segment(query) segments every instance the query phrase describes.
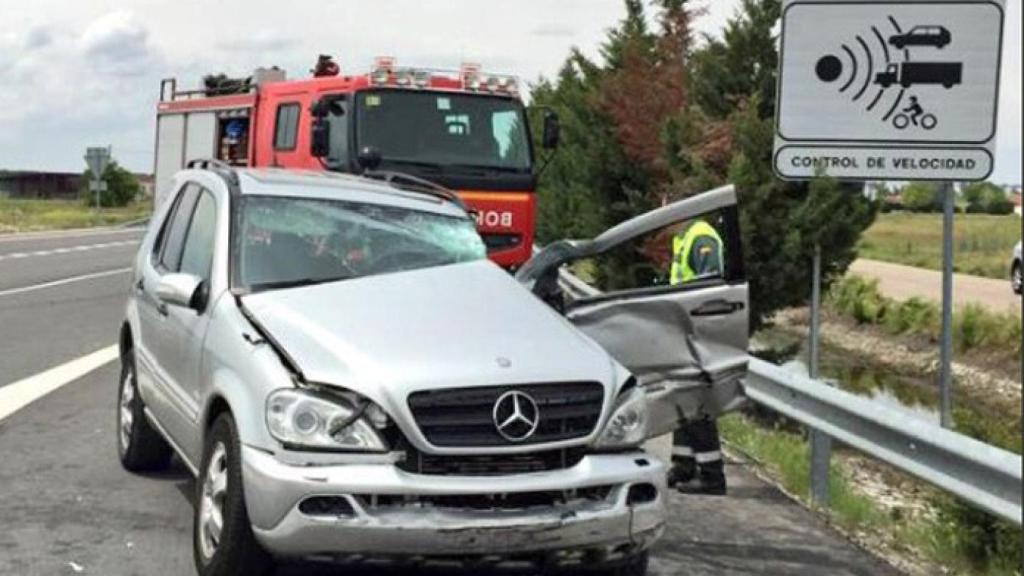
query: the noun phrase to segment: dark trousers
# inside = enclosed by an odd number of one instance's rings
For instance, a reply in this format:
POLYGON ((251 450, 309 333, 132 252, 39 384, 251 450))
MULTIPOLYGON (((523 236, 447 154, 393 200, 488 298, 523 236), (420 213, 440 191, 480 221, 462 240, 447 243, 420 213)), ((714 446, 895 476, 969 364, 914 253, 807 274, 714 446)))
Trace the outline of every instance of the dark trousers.
POLYGON ((725 479, 719 434, 716 421, 708 417, 685 424, 675 431, 673 438, 672 463, 675 480, 686 482, 696 477, 704 484, 725 486, 725 479))

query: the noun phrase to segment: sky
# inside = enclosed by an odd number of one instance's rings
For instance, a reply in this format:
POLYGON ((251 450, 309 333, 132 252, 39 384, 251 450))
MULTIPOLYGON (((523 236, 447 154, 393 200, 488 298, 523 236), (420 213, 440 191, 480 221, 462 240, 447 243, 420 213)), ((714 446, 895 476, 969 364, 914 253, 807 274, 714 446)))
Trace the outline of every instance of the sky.
MULTIPOLYGON (((402 65, 457 68, 462 61, 480 62, 485 70, 515 74, 529 82, 555 73, 573 45, 594 57, 607 32, 624 16, 623 0, 431 0, 222 0, 215 2, 195 0, 0 0, 0 168, 78 171, 84 169, 83 153, 87 146, 112 145, 115 159, 136 172, 152 172, 156 99, 161 77, 178 77, 180 87, 197 87, 202 75, 216 71, 246 77, 258 66, 280 65, 292 77, 305 76, 320 52, 334 55, 346 72, 366 72, 377 55, 395 56, 402 65)), ((1021 183, 1021 0, 1007 0, 1003 78, 994 180, 1003 183, 1021 183)), ((699 31, 716 35, 739 4, 738 0, 694 0, 707 11, 695 24, 699 31)))

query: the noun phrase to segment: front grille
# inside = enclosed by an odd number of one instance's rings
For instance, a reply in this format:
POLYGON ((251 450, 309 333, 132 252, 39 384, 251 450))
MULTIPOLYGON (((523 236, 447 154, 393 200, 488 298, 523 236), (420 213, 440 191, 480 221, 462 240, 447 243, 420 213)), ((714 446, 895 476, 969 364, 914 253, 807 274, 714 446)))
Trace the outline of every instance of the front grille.
POLYGON ((518 454, 471 456, 465 455, 445 456, 422 453, 407 445, 404 449, 406 457, 398 463, 398 468, 411 473, 430 475, 480 476, 499 476, 568 469, 579 463, 585 455, 585 447, 518 454))
POLYGON ((446 447, 482 447, 546 443, 584 437, 592 432, 600 417, 604 393, 603 386, 596 382, 567 382, 513 386, 501 386, 423 391, 411 394, 408 399, 410 409, 422 433, 432 445, 446 447), (532 397, 538 408, 539 422, 534 433, 523 441, 513 442, 499 434, 493 418, 494 405, 501 395, 512 390, 523 392, 532 397))

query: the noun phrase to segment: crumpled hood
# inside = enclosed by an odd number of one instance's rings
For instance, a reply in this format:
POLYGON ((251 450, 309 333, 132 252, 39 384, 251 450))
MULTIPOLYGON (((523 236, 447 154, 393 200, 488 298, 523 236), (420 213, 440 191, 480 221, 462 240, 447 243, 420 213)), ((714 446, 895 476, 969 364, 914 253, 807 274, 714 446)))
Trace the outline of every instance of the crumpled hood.
POLYGON ((244 306, 296 363, 307 381, 346 387, 376 401, 395 415, 407 411, 405 397, 414 390, 476 386, 586 380, 604 382, 608 399, 615 369, 609 354, 517 283, 508 273, 486 260, 296 288, 263 292, 242 297, 244 306))

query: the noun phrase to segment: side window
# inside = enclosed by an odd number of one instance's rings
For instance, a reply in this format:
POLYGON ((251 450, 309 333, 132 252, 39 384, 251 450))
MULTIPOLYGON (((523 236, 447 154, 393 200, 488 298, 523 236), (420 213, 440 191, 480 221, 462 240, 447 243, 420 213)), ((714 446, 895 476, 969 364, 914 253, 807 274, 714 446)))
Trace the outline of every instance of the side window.
POLYGON ((330 140, 330 147, 329 154, 326 160, 327 164, 332 167, 344 166, 349 163, 349 140, 348 103, 343 100, 335 100, 333 106, 338 108, 330 113, 327 118, 329 124, 330 140))
POLYGON ((157 262, 157 267, 162 271, 178 271, 183 243, 199 190, 197 186, 189 183, 181 193, 176 206, 164 232, 162 245, 157 262))
POLYGON ((214 254, 216 223, 216 201, 211 193, 204 190, 199 195, 184 244, 179 271, 185 273, 193 275, 205 280, 209 280, 214 254))
POLYGON ((690 288, 743 280, 743 273, 738 221, 738 213, 734 207, 683 221, 671 223, 650 233, 626 241, 601 254, 572 263, 573 273, 599 290, 609 292, 667 287, 690 288))
POLYGON ((161 254, 166 241, 167 235, 175 216, 177 209, 185 194, 183 186, 177 190, 173 199, 172 204, 167 213, 152 247, 152 257, 154 264, 158 263, 161 254))
POLYGON ((297 102, 278 105, 275 124, 274 145, 274 150, 294 150, 296 146, 300 107, 297 102))

